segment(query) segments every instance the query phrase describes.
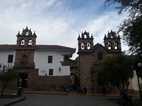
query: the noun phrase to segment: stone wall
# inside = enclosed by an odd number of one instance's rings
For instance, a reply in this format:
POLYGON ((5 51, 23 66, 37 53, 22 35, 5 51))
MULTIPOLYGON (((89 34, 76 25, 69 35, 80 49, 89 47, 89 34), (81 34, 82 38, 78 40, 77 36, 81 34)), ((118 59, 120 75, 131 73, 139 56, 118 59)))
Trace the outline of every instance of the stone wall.
MULTIPOLYGON (((27 70, 26 72, 28 75, 27 82, 26 80, 27 84, 27 88, 24 88, 24 90, 37 91, 42 91, 40 90, 49 91, 63 91, 65 86, 71 85, 72 84, 70 76, 46 76, 42 77, 38 76, 38 70, 27 70)), ((6 89, 7 90, 16 90, 17 88, 17 80, 13 80, 15 81, 10 81, 6 89)), ((1 82, 0 85, 0 90, 2 86, 1 87, 1 82)))
POLYGON ((28 78, 28 89, 33 90, 40 90, 55 91, 62 91, 64 90, 64 86, 70 85, 71 83, 71 81, 70 76, 41 76, 43 77, 39 76, 38 75, 38 71, 33 71, 29 73, 28 78))
POLYGON ((80 55, 79 60, 80 75, 80 85, 82 89, 86 88, 86 89, 89 94, 90 92, 91 94, 92 84, 91 78, 92 80, 91 75, 91 69, 93 64, 95 60, 93 56, 91 55, 80 55))

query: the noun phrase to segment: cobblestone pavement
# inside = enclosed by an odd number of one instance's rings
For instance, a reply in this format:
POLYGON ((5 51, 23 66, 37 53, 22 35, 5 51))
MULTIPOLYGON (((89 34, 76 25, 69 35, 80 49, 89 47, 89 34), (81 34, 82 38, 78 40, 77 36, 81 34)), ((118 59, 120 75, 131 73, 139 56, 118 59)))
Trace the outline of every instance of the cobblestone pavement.
POLYGON ((48 95, 26 95, 26 100, 16 104, 13 106, 119 106, 113 101, 109 100, 109 97, 95 96, 76 96, 72 95, 66 96, 48 95))

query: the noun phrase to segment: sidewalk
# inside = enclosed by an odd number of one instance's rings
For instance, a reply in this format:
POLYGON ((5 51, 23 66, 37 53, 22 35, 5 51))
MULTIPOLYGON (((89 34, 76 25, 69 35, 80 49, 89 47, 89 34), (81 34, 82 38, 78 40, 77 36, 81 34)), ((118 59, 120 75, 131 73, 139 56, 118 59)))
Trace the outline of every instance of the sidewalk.
POLYGON ((17 103, 26 99, 25 96, 20 96, 22 97, 6 97, 2 98, 1 96, 0 101, 0 106, 9 106, 13 104, 17 103))

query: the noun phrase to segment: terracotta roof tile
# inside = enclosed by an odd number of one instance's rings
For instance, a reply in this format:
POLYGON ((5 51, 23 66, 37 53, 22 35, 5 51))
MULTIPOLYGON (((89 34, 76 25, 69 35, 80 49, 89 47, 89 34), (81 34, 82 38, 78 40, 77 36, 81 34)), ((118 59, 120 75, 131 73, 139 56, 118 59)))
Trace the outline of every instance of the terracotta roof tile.
MULTIPOLYGON (((41 50, 45 51, 43 50, 47 51, 45 50, 52 51, 65 52, 70 52, 74 53, 75 52, 75 48, 65 47, 67 46, 53 45, 36 45, 35 48, 36 50, 40 50, 43 51, 41 50)), ((17 46, 15 45, 0 45, 0 51, 5 50, 15 50, 17 46)))

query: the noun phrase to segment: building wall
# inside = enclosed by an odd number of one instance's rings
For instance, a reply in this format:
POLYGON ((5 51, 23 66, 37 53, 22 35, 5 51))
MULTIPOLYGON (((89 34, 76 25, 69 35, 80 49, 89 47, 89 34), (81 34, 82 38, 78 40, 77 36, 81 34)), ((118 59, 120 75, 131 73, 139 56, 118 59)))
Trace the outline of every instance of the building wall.
MULTIPOLYGON (((49 75, 49 69, 53 69, 54 70, 53 75, 54 76, 66 76, 70 75, 70 66, 64 66, 60 63, 64 61, 64 55, 63 57, 62 53, 45 51, 35 51, 34 56, 35 68, 39 70, 38 74, 41 76, 49 75), (53 56, 53 63, 48 63, 48 56, 53 56)), ((15 58, 16 52, 14 51, 7 50, 9 51, 0 51, 0 66, 1 64, 0 70, 4 69, 3 68, 3 66, 12 67, 13 67, 15 62, 15 58), (12 63, 8 63, 8 55, 13 55, 13 61, 12 63)))
POLYGON ((1 64, 0 70, 4 69, 3 68, 3 66, 10 67, 14 66, 15 58, 15 51, 0 51, 0 66, 1 64), (8 63, 8 55, 13 55, 13 62, 12 63, 8 63))
POLYGON ((64 60, 64 56, 60 53, 55 52, 43 51, 35 51, 35 55, 34 60, 36 68, 37 69, 39 70, 39 75, 42 76, 49 75, 49 69, 53 69, 54 70, 53 72, 53 76, 63 76, 70 75, 70 66, 62 66, 61 62, 65 61, 64 60), (53 56, 53 63, 48 63, 48 56, 53 56))
POLYGON ((26 47, 28 48, 24 47, 18 47, 20 48, 16 49, 16 54, 15 63, 15 67, 18 67, 16 68, 21 67, 27 68, 26 67, 30 68, 34 68, 34 49, 30 48, 26 47))
POLYGON ((89 55, 80 55, 79 57, 79 61, 80 75, 80 85, 82 89, 86 88, 88 93, 92 92, 91 91, 92 84, 91 71, 92 66, 95 61, 95 58, 93 56, 89 55))

